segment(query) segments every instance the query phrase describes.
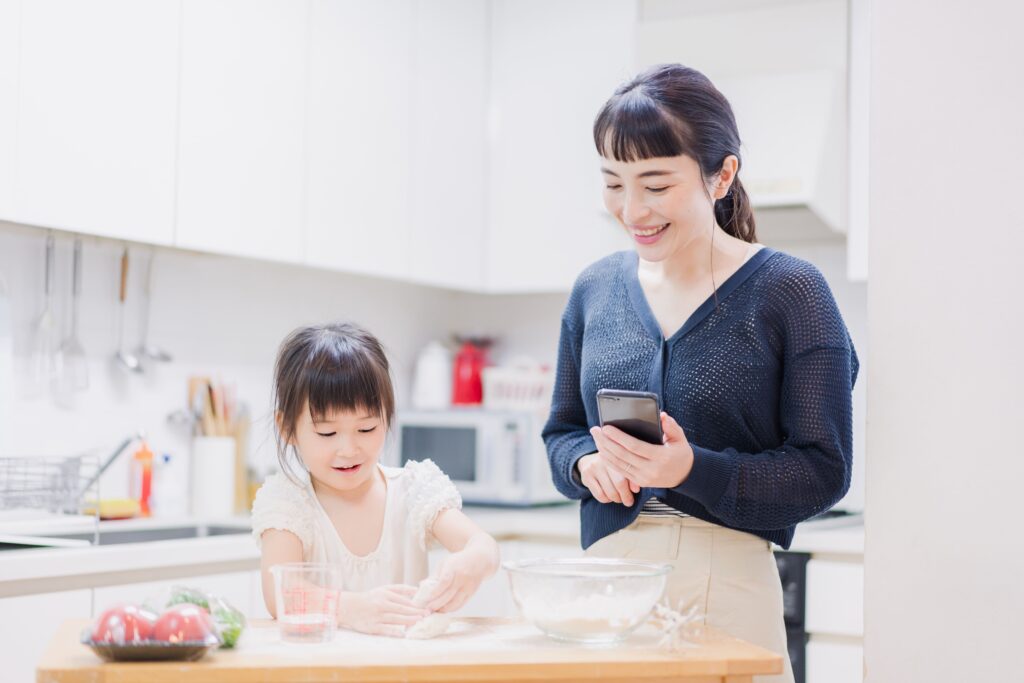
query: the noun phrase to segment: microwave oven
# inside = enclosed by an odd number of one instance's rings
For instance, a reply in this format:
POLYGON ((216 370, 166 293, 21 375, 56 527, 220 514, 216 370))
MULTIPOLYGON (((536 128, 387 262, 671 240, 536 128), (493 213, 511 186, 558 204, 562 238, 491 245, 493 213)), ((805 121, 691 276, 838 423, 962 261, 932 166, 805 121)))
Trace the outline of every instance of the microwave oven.
POLYGON ((409 460, 432 460, 454 483, 465 503, 472 504, 507 506, 526 506, 568 502, 553 485, 545 446, 541 437, 543 417, 532 413, 465 408, 444 410, 399 411, 396 421, 397 446, 390 450, 389 465, 402 466, 409 460))

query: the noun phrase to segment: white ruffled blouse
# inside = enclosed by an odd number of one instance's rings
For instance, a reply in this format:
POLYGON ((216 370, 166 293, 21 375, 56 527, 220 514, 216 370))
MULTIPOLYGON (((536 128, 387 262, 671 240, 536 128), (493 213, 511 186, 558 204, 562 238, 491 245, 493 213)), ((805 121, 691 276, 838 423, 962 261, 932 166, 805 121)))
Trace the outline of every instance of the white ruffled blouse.
POLYGON ((281 529, 294 533, 302 542, 304 562, 327 562, 341 568, 344 590, 361 591, 384 585, 401 583, 415 585, 428 576, 428 546, 433 537, 430 530, 439 513, 448 508, 461 509, 461 497, 450 480, 430 459, 419 462, 409 460, 402 469, 378 465, 386 479, 386 494, 383 530, 377 548, 366 555, 356 555, 347 548, 314 493, 306 472, 300 486, 281 473, 270 476, 258 491, 252 508, 252 530, 258 546, 262 535, 267 529, 281 529))

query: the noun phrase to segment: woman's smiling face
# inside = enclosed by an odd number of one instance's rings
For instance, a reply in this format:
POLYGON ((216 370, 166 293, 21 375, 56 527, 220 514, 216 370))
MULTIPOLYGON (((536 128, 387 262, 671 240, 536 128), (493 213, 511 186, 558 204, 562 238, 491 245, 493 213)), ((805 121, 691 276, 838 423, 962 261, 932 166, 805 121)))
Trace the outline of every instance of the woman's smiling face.
POLYGON ((605 185, 603 196, 606 208, 618 221, 633 240, 640 257, 647 261, 660 261, 688 245, 695 237, 707 233, 714 224, 713 199, 724 195, 733 176, 728 159, 717 179, 716 187, 707 187, 697 162, 688 155, 661 157, 628 162, 602 157, 602 172, 605 185))

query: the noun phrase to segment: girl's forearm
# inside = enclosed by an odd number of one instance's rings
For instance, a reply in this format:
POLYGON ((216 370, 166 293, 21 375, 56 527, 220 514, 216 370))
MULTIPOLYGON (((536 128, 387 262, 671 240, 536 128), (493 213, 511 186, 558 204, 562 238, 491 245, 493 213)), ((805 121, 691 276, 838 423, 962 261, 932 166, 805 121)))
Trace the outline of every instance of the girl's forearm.
POLYGON ((338 597, 337 603, 336 622, 338 627, 347 628, 351 626, 349 618, 353 612, 352 608, 354 600, 358 600, 360 593, 352 591, 340 591, 338 597))
POLYGON ((494 538, 485 532, 481 531, 470 537, 465 546, 462 552, 469 554, 478 559, 485 571, 485 576, 491 576, 496 572, 500 564, 500 553, 498 545, 494 538))

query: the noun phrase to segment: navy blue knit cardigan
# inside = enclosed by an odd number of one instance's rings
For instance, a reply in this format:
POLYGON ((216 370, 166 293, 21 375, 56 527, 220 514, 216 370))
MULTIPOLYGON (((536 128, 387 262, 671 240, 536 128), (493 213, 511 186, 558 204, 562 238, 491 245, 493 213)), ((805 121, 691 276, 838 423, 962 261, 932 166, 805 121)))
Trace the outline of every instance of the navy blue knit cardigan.
POLYGON ((637 276, 638 256, 632 251, 615 253, 590 266, 578 277, 562 318, 557 370, 551 412, 543 432, 555 485, 567 497, 580 500, 583 548, 633 522, 648 498, 656 497, 680 511, 720 525, 752 533, 788 549, 798 523, 832 507, 849 489, 852 465, 852 389, 860 366, 850 337, 826 280, 812 264, 766 247, 755 254, 706 301, 666 340, 645 298, 637 276), (681 485, 668 489, 643 488, 633 506, 598 502, 572 475, 577 459, 597 450, 588 428, 599 423, 595 393, 602 388, 650 391, 660 395, 663 407, 683 428, 696 454, 692 471, 681 485))

